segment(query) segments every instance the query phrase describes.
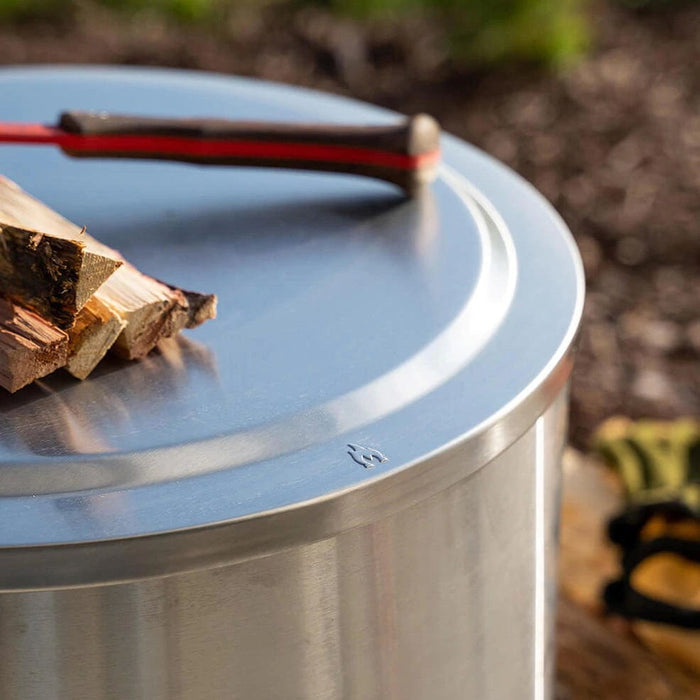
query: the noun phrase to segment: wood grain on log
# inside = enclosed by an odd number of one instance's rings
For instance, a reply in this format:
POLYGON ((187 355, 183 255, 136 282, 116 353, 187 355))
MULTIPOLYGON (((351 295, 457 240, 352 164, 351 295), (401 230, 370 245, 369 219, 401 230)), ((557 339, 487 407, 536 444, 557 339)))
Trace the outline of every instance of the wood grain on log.
POLYGON ((111 349, 112 353, 122 358, 131 360, 143 357, 153 350, 161 339, 172 337, 184 329, 197 327, 206 321, 216 317, 216 296, 182 289, 155 279, 143 273, 124 259, 119 252, 111 249, 88 236, 96 248, 121 259, 124 264, 95 292, 95 297, 113 309, 126 324, 111 349))
POLYGON ((93 296, 79 313, 73 326, 68 331, 70 342, 70 354, 65 368, 74 376, 79 379, 85 379, 94 369, 113 345, 126 325, 126 321, 113 308, 96 296, 93 296))
POLYGON ((122 263, 121 259, 110 254, 109 249, 94 244, 94 240, 84 233, 84 229, 70 222, 28 194, 7 178, 0 177, 0 294, 36 311, 48 320, 62 328, 69 328, 73 323, 76 315, 95 291, 122 263))
POLYGON ((47 375, 65 364, 68 356, 69 340, 66 333, 46 321, 36 314, 17 305, 6 299, 0 299, 0 385, 10 392, 14 392, 39 378, 47 375))
POLYGON ((96 292, 96 298, 114 310, 124 322, 125 326, 111 349, 113 353, 124 359, 138 359, 148 354, 162 338, 170 337, 186 327, 188 316, 187 302, 183 294, 141 273, 127 262, 96 292))

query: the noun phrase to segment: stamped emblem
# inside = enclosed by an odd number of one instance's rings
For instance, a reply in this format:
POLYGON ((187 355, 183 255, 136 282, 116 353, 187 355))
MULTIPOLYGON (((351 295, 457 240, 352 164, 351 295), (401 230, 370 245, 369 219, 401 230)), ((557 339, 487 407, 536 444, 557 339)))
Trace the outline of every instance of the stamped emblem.
POLYGON ((348 444, 349 449, 348 453, 356 463, 366 468, 371 468, 377 464, 387 462, 388 458, 381 452, 373 448, 355 444, 348 444))

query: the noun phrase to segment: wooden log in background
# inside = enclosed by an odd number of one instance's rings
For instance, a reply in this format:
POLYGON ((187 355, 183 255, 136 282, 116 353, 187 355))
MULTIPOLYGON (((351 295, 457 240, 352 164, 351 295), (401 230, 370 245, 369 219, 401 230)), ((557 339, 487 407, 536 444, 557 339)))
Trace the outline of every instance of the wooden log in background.
POLYGON ((700 696, 700 679, 696 679, 643 647, 629 632, 626 626, 603 619, 564 597, 559 602, 557 625, 557 671, 556 700, 697 700, 700 696))
POLYGON ((560 596, 557 629, 557 700, 688 700, 700 698, 700 676, 677 663, 678 656, 668 645, 669 635, 689 634, 687 630, 681 631, 653 624, 656 639, 651 640, 646 630, 640 629, 640 623, 629 623, 619 618, 604 616, 600 593, 605 583, 617 577, 619 570, 619 552, 607 539, 606 530, 608 519, 623 508, 623 488, 617 477, 595 460, 570 449, 564 455, 561 530, 559 560, 560 596), (659 644, 659 635, 664 635, 663 644, 659 644))

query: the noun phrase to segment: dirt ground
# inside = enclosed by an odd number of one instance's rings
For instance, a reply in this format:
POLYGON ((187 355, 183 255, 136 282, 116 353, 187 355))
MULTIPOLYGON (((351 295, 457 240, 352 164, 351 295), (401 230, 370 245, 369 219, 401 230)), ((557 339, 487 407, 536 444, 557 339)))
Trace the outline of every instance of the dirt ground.
POLYGON ((1 63, 85 62, 176 66, 263 77, 343 93, 406 112, 429 111, 450 131, 493 153, 534 183, 554 204, 573 230, 583 256, 589 289, 572 396, 571 437, 573 444, 585 448, 592 429, 609 414, 667 417, 700 413, 700 69, 700 2, 642 13, 625 10, 610 0, 599 5, 594 18, 599 37, 589 56, 572 68, 553 75, 525 66, 470 73, 453 67, 441 47, 441 28, 414 19, 363 30, 352 22, 335 20, 320 10, 297 10, 292 5, 261 13, 241 10, 215 31, 167 24, 153 17, 118 18, 84 5, 55 21, 0 26, 1 63))

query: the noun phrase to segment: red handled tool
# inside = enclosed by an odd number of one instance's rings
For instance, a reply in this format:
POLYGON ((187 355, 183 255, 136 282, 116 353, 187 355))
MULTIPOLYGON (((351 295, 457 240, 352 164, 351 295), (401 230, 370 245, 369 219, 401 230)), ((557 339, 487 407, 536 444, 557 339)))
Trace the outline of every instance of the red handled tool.
POLYGON ((414 195, 422 185, 434 179, 439 159, 439 126, 431 116, 421 114, 394 125, 372 126, 353 126, 231 121, 220 119, 175 119, 116 115, 100 112, 72 112, 62 113, 57 126, 17 123, 0 123, 0 143, 55 144, 72 157, 129 158, 171 160, 210 165, 229 165, 290 168, 350 173, 378 178, 395 184, 414 195))

